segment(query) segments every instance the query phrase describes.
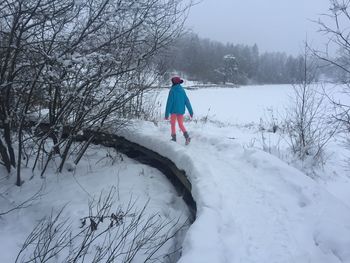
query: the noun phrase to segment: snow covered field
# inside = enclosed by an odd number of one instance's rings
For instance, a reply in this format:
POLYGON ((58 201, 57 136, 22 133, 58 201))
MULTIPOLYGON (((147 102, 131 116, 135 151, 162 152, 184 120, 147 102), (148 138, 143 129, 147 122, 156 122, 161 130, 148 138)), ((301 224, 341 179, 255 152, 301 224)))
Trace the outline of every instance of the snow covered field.
MULTIPOLYGON (((284 115, 287 108, 293 103, 294 92, 291 85, 265 85, 261 86, 247 86, 239 88, 235 88, 187 90, 187 94, 191 100, 192 106, 194 110, 194 118, 190 125, 194 135, 198 134, 204 136, 216 137, 224 141, 233 140, 246 148, 253 148, 262 149, 267 147, 270 152, 284 161, 301 170, 309 173, 312 177, 345 203, 350 207, 350 166, 349 164, 350 152, 344 145, 344 141, 342 136, 336 136, 326 148, 326 162, 324 166, 310 169, 309 163, 302 163, 291 156, 286 136, 280 133, 262 132, 260 130, 262 124, 266 128, 271 128, 266 126, 271 125, 272 117, 277 124, 279 124, 284 115)), ((340 93, 343 87, 335 87, 331 84, 326 85, 318 85, 316 86, 322 94, 324 88, 328 90, 330 94, 338 100, 350 105, 350 97, 340 93)), ((168 94, 168 90, 162 90, 159 95, 159 100, 164 105, 168 94)), ((164 111, 163 107, 160 108, 164 111)))
MULTIPOLYGON (((174 161, 177 166, 185 170, 192 184, 194 198, 197 203, 197 218, 186 234, 180 263, 207 262, 270 262, 313 262, 317 263, 350 262, 350 190, 349 169, 345 161, 350 155, 340 140, 334 140, 327 149, 328 157, 325 165, 312 170, 312 178, 304 173, 310 173, 310 168, 292 158, 288 151, 288 144, 279 134, 265 133, 263 139, 259 126, 262 119, 269 118, 272 109, 276 113, 284 110, 290 100, 291 87, 287 85, 246 86, 238 89, 203 89, 187 91, 195 114, 194 120, 185 123, 192 138, 191 144, 186 147, 180 135, 177 143, 171 142, 169 122, 165 121, 161 112, 157 122, 136 122, 131 132, 123 132, 127 138, 160 153, 174 161), (262 151, 264 141, 268 143, 272 153, 262 151)), ((148 214, 158 213, 165 218, 172 219, 189 216, 183 203, 158 171, 127 159, 112 164, 110 158, 105 158, 107 149, 95 146, 73 173, 66 170, 63 175, 48 174, 45 180, 35 177, 25 183, 21 189, 13 186, 14 177, 8 180, 1 176, 1 212, 32 193, 45 182, 45 195, 35 202, 32 207, 14 212, 1 218, 0 237, 0 262, 12 262, 24 238, 30 231, 33 224, 45 214, 49 214, 52 209, 68 203, 67 213, 76 220, 87 214, 87 200, 113 185, 121 189, 121 198, 126 201, 132 195, 137 197, 140 205, 150 199, 148 214)), ((158 98, 163 110, 168 90, 162 90, 158 98)))

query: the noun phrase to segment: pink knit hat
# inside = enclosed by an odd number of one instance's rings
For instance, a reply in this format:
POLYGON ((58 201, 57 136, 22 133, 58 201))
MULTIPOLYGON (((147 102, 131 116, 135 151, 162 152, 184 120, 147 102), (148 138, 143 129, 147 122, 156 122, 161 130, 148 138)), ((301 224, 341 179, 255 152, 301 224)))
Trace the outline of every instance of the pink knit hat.
POLYGON ((172 77, 171 80, 173 84, 173 85, 180 84, 184 82, 180 77, 176 76, 174 77, 172 77))

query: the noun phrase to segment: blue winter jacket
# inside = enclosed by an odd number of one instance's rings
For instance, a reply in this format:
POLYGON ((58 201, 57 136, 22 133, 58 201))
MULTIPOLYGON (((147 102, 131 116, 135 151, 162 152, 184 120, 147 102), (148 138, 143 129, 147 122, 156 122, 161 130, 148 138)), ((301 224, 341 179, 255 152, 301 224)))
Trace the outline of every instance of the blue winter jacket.
POLYGON ((184 89, 180 84, 177 84, 172 86, 169 92, 169 93, 167 101, 165 113, 165 118, 168 118, 170 114, 182 114, 182 116, 185 112, 185 105, 191 117, 193 115, 193 111, 189 100, 184 89))

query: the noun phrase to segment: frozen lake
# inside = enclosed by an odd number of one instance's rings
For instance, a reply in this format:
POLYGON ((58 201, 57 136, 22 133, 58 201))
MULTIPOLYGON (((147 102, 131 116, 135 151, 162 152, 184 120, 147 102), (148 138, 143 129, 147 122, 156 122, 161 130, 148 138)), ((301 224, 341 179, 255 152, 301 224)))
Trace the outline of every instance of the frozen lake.
MULTIPOLYGON (((263 118, 270 114, 268 111, 273 110, 274 114, 283 114, 286 109, 293 102, 294 91, 292 85, 265 85, 253 86, 243 86, 239 88, 207 88, 192 90, 185 90, 191 102, 194 112, 195 118, 200 118, 209 115, 210 118, 226 123, 227 122, 234 124, 248 123, 253 122, 257 123, 263 118)), ((163 114, 169 89, 165 89, 160 92, 158 100, 161 104, 161 110, 163 114)), ((350 96, 346 98, 344 95, 337 93, 337 97, 343 100, 347 100, 350 105, 350 96)), ((321 93, 323 92, 322 86, 312 85, 321 93)), ((333 94, 333 85, 328 84, 327 89, 333 94)), ((186 83, 184 83, 183 87, 186 87, 186 83)))

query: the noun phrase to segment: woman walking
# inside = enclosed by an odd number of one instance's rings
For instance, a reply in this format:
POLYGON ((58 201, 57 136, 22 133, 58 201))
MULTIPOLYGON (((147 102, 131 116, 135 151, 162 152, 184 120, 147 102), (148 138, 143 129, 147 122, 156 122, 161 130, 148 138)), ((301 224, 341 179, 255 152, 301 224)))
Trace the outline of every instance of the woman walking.
POLYGON ((184 81, 179 77, 174 77, 170 80, 172 81, 172 86, 168 95, 165 113, 165 119, 168 120, 170 114, 171 132, 172 141, 176 141, 176 121, 184 135, 186 141, 186 145, 188 145, 191 139, 183 123, 184 118, 185 108, 186 107, 192 119, 193 116, 193 111, 189 100, 184 89, 181 85, 184 81))

